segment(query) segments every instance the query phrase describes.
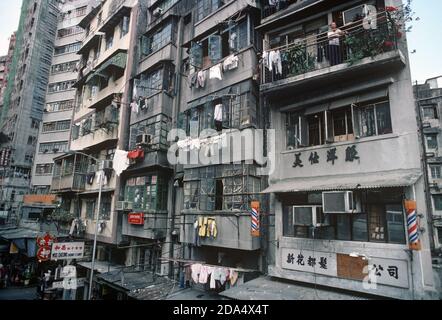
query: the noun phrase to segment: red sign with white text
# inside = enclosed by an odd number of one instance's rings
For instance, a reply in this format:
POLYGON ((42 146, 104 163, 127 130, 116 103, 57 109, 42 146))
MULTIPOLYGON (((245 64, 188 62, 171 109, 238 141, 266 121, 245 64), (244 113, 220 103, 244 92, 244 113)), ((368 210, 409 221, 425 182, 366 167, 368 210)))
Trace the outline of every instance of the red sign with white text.
POLYGON ((128 216, 128 222, 129 224, 138 225, 144 225, 144 213, 130 213, 128 216))

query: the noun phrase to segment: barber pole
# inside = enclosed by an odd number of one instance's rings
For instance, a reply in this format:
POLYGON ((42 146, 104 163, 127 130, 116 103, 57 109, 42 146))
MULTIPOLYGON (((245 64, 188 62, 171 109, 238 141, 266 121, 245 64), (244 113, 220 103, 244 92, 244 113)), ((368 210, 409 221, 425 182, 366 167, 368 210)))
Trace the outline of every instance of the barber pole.
POLYGON ((405 203, 405 207, 407 215, 407 228, 408 232, 409 246, 410 250, 414 250, 418 251, 421 250, 421 244, 419 239, 418 228, 417 214, 416 207, 417 209, 416 202, 417 201, 410 200, 406 200, 405 203))
POLYGON ((254 237, 259 237, 260 235, 260 227, 259 216, 260 202, 258 201, 252 201, 251 204, 251 235, 254 237))

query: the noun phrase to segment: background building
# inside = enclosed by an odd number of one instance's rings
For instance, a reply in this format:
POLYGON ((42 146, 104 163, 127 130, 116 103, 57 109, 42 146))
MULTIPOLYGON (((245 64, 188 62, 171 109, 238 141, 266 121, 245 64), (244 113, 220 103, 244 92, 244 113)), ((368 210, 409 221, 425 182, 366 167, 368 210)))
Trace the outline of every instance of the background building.
POLYGON ((423 157, 428 176, 428 182, 426 189, 430 196, 428 203, 433 214, 434 238, 434 244, 435 254, 440 253, 442 246, 442 195, 440 190, 442 178, 441 170, 442 162, 442 154, 440 150, 440 146, 442 142, 441 129, 442 95, 442 76, 430 79, 423 84, 417 84, 413 87, 417 103, 421 128, 421 132, 423 140, 424 155, 423 157))
POLYGON ((2 109, 1 131, 9 137, 9 142, 1 146, 11 149, 9 164, 1 169, 1 206, 13 216, 17 214, 17 210, 23 199, 23 195, 29 192, 32 167, 37 141, 39 126, 43 113, 47 86, 53 50, 53 45, 57 28, 58 5, 56 0, 47 0, 33 1, 23 1, 18 31, 16 35, 16 43, 10 70, 9 78, 5 94, 4 105, 2 109))

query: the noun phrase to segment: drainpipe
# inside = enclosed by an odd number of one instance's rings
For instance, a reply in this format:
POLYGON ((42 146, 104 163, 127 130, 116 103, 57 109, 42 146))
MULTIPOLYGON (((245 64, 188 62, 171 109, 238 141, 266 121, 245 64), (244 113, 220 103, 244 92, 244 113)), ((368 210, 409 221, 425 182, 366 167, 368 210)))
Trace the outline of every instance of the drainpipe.
MULTIPOLYGON (((179 112, 181 96, 181 80, 182 76, 181 73, 182 65, 183 49, 181 45, 183 41, 184 23, 183 17, 180 17, 178 22, 177 39, 176 43, 177 45, 177 56, 175 62, 175 88, 174 93, 175 95, 173 103, 172 116, 172 127, 177 127, 177 119, 179 112)), ((168 222, 170 222, 170 227, 166 229, 168 231, 166 241, 170 242, 169 243, 169 258, 173 259, 174 253, 174 245, 172 239, 172 233, 175 228, 176 204, 176 192, 173 179, 171 191, 173 192, 172 199, 171 209, 168 213, 168 222)), ((173 276, 173 263, 171 260, 169 263, 169 276, 173 276)), ((177 165, 174 165, 173 173, 175 174, 177 169, 177 165)))
MULTIPOLYGON (((129 139, 130 117, 130 108, 127 108, 130 102, 130 96, 132 87, 130 84, 129 79, 131 79, 136 67, 136 59, 135 58, 137 50, 137 30, 139 11, 139 3, 132 8, 131 19, 130 43, 128 51, 128 56, 126 70, 126 76, 124 79, 125 83, 120 85, 124 85, 124 89, 120 107, 120 122, 118 136, 117 148, 123 150, 127 148, 129 139)), ((113 216, 112 242, 115 243, 119 240, 117 234, 119 221, 118 217, 118 213, 114 208, 113 216)), ((116 181, 114 195, 114 207, 115 209, 117 201, 119 201, 120 189, 122 185, 121 175, 120 177, 116 177, 116 181)))

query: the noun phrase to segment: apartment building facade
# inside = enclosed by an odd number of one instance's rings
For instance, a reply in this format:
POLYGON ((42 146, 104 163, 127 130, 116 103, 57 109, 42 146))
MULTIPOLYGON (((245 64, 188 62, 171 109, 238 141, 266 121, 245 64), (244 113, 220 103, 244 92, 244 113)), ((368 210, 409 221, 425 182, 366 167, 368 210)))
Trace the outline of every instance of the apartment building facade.
POLYGON ((112 169, 112 160, 117 149, 125 150, 126 133, 130 114, 128 106, 131 70, 131 60, 127 58, 133 56, 132 36, 136 30, 137 1, 91 1, 86 14, 78 24, 86 31, 77 52, 80 57, 79 76, 74 85, 76 89, 76 103, 73 113, 69 151, 54 159, 54 170, 51 186, 51 192, 58 194, 61 199, 61 206, 65 212, 81 219, 84 231, 81 237, 92 240, 97 229, 98 234, 98 259, 109 260, 111 255, 114 261, 125 262, 124 250, 117 250, 116 245, 121 242, 121 230, 116 229, 122 226, 115 207, 119 198, 120 178, 112 169), (96 220, 100 175, 103 175, 103 183, 100 214, 97 227, 96 220))
POLYGON ((57 25, 58 9, 58 2, 51 0, 43 0, 41 1, 23 1, 19 26, 16 36, 16 43, 11 66, 11 72, 7 86, 5 101, 2 112, 2 132, 9 137, 9 141, 3 146, 9 149, 10 153, 8 165, 2 168, 1 181, 2 196, 1 200, 3 209, 16 216, 23 199, 23 195, 29 192, 32 172, 32 167, 37 141, 39 126, 43 114, 45 97, 57 25))
POLYGON ((86 14, 87 6, 90 1, 84 0, 77 0, 64 3, 60 7, 56 37, 54 44, 54 53, 52 59, 52 64, 49 73, 48 87, 45 102, 45 107, 39 133, 38 141, 38 145, 35 156, 32 178, 32 189, 35 194, 49 194, 53 169, 53 159, 58 155, 66 151, 70 137, 71 122, 73 110, 75 105, 75 89, 72 85, 77 81, 80 57, 77 53, 76 47, 82 40, 84 36, 83 31, 78 25, 81 20, 86 14))
POLYGON ((441 165, 441 155, 439 149, 441 139, 440 130, 440 117, 442 105, 442 77, 438 77, 426 80, 424 84, 416 84, 414 87, 414 92, 417 104, 419 115, 421 133, 423 140, 423 145, 424 153, 423 157, 428 177, 428 183, 426 187, 426 191, 429 196, 428 203, 432 213, 434 252, 435 256, 440 256, 440 250, 442 246, 442 226, 441 221, 442 207, 440 201, 442 200, 439 187, 441 177, 440 173, 441 165))
POLYGON ((395 298, 412 299, 429 298, 435 291, 431 264, 429 222, 431 218, 426 210, 423 179, 420 161, 420 149, 414 108, 406 39, 402 29, 403 9, 401 1, 316 1, 288 2, 286 6, 264 5, 260 29, 264 35, 264 60, 261 93, 265 107, 271 109, 271 128, 276 131, 276 170, 269 178, 269 188, 263 192, 272 194, 271 211, 275 212, 273 233, 270 238, 278 244, 270 247, 269 275, 287 279, 395 298), (329 27, 334 21, 341 30, 334 32, 329 27), (409 214, 417 210, 419 218, 409 214), (418 238, 418 248, 412 246, 418 238))

